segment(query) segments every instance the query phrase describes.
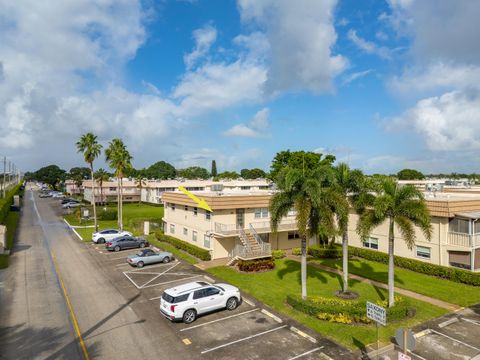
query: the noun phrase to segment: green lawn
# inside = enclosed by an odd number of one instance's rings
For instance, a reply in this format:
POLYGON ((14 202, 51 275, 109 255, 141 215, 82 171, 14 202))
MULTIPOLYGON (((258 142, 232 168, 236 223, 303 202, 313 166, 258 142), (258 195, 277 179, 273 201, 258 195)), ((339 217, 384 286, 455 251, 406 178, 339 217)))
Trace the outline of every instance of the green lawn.
MULTIPOLYGON (((469 306, 475 304, 480 303, 480 287, 471 286, 427 275, 414 272, 403 268, 395 267, 395 286, 448 302, 462 306, 469 306)), ((349 261, 349 272, 364 277, 384 283, 388 283, 388 265, 363 259, 349 261)), ((342 268, 342 259, 316 259, 310 261, 329 266, 338 269, 342 268)))
MULTIPOLYGON (((243 292, 251 295, 280 312, 300 322, 314 330, 350 348, 361 348, 376 341, 376 330, 374 325, 351 325, 341 324, 319 320, 297 311, 288 306, 285 302, 287 294, 301 294, 300 279, 300 262, 288 259, 276 260, 277 267, 272 271, 254 274, 240 273, 230 267, 217 267, 206 270, 214 275, 240 288, 243 292)), ((390 337, 394 336, 396 328, 403 327, 411 327, 426 320, 440 316, 448 312, 444 309, 410 298, 411 304, 417 308, 417 316, 401 322, 392 323, 379 329, 380 342, 389 343, 390 337)), ((341 276, 309 266, 308 271, 308 295, 332 296, 341 286, 341 276)), ((386 290, 356 281, 350 281, 350 288, 360 294, 361 298, 365 300, 374 301, 387 298, 386 290)))
MULTIPOLYGON (((163 216, 163 207, 145 204, 131 203, 123 205, 123 221, 125 230, 133 232, 135 235, 139 235, 143 233, 143 225, 140 221, 147 219, 155 219, 156 222, 160 223, 163 216)), ((80 222, 75 214, 69 214, 64 216, 69 223, 74 226, 86 226, 94 224, 93 220, 84 221, 80 222)), ((109 228, 118 228, 117 220, 98 220, 99 229, 101 230, 109 228)), ((85 241, 91 241, 91 237, 94 230, 93 228, 77 228, 75 229, 85 241)), ((96 210, 100 213, 104 207, 98 205, 96 210)), ((116 211, 116 206, 110 206, 106 209, 116 211)), ((91 215, 94 211, 90 211, 91 215)))
POLYGON ((14 211, 10 211, 5 219, 4 226, 5 224, 7 228, 6 241, 6 248, 8 249, 12 249, 13 247, 14 236, 17 228, 20 215, 20 212, 14 211))

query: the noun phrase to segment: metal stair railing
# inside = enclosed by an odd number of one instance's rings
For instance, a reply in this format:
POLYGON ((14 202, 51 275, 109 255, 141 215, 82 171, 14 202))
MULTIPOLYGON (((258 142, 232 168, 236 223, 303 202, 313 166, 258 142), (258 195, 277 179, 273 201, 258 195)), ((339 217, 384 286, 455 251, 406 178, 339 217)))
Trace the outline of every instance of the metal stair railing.
POLYGON ((264 241, 262 239, 258 234, 255 229, 253 225, 250 222, 249 227, 250 233, 252 234, 260 247, 261 254, 271 255, 271 244, 264 241))

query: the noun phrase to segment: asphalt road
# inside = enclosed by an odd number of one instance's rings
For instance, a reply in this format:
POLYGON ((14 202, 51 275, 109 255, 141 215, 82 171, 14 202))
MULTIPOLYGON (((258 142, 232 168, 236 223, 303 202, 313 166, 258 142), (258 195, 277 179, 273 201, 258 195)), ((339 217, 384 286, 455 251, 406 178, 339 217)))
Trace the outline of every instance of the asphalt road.
POLYGON ((131 287, 118 289, 92 257, 85 254, 87 250, 84 245, 73 239, 67 228, 48 201, 37 197, 34 192, 26 191, 22 215, 16 244, 9 268, 0 272, 0 359, 84 359, 52 259, 52 253, 56 260, 58 272, 64 283, 90 358, 115 359, 152 358, 173 359, 189 357, 187 349, 180 345, 176 336, 158 321, 158 313, 136 313, 132 308, 140 300, 140 293, 131 287))

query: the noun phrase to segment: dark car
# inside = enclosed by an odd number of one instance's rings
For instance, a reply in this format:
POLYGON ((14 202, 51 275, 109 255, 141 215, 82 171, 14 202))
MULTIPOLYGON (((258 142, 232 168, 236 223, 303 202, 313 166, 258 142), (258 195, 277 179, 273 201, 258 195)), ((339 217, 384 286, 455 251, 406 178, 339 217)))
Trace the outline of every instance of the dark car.
POLYGON ((63 205, 70 202, 77 202, 77 200, 75 199, 69 198, 65 198, 61 200, 61 204, 63 205))
POLYGON ((124 249, 135 248, 143 248, 149 246, 148 241, 143 238, 126 235, 127 236, 122 236, 106 242, 106 249, 110 251, 119 251, 124 249))

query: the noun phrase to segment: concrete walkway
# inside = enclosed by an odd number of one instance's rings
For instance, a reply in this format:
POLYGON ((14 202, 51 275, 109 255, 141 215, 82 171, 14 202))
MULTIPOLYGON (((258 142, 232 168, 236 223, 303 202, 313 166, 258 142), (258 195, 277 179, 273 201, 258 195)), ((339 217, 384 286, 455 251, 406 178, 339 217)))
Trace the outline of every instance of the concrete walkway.
MULTIPOLYGON (((431 304, 448 310, 452 312, 462 310, 463 307, 453 304, 434 298, 430 297, 408 290, 396 287, 395 288, 395 292, 412 298, 426 302, 431 304)), ((366 283, 379 287, 379 288, 388 289, 388 285, 380 282, 349 273, 349 279, 352 279, 366 283)), ((325 265, 314 263, 309 263, 310 266, 340 275, 343 275, 342 271, 325 265)), ((287 258, 292 259, 290 260, 300 261, 300 256, 288 255, 287 258)))
POLYGON ((215 267, 218 266, 226 266, 230 258, 222 258, 213 260, 207 261, 203 261, 193 265, 200 269, 205 270, 209 268, 215 267))

